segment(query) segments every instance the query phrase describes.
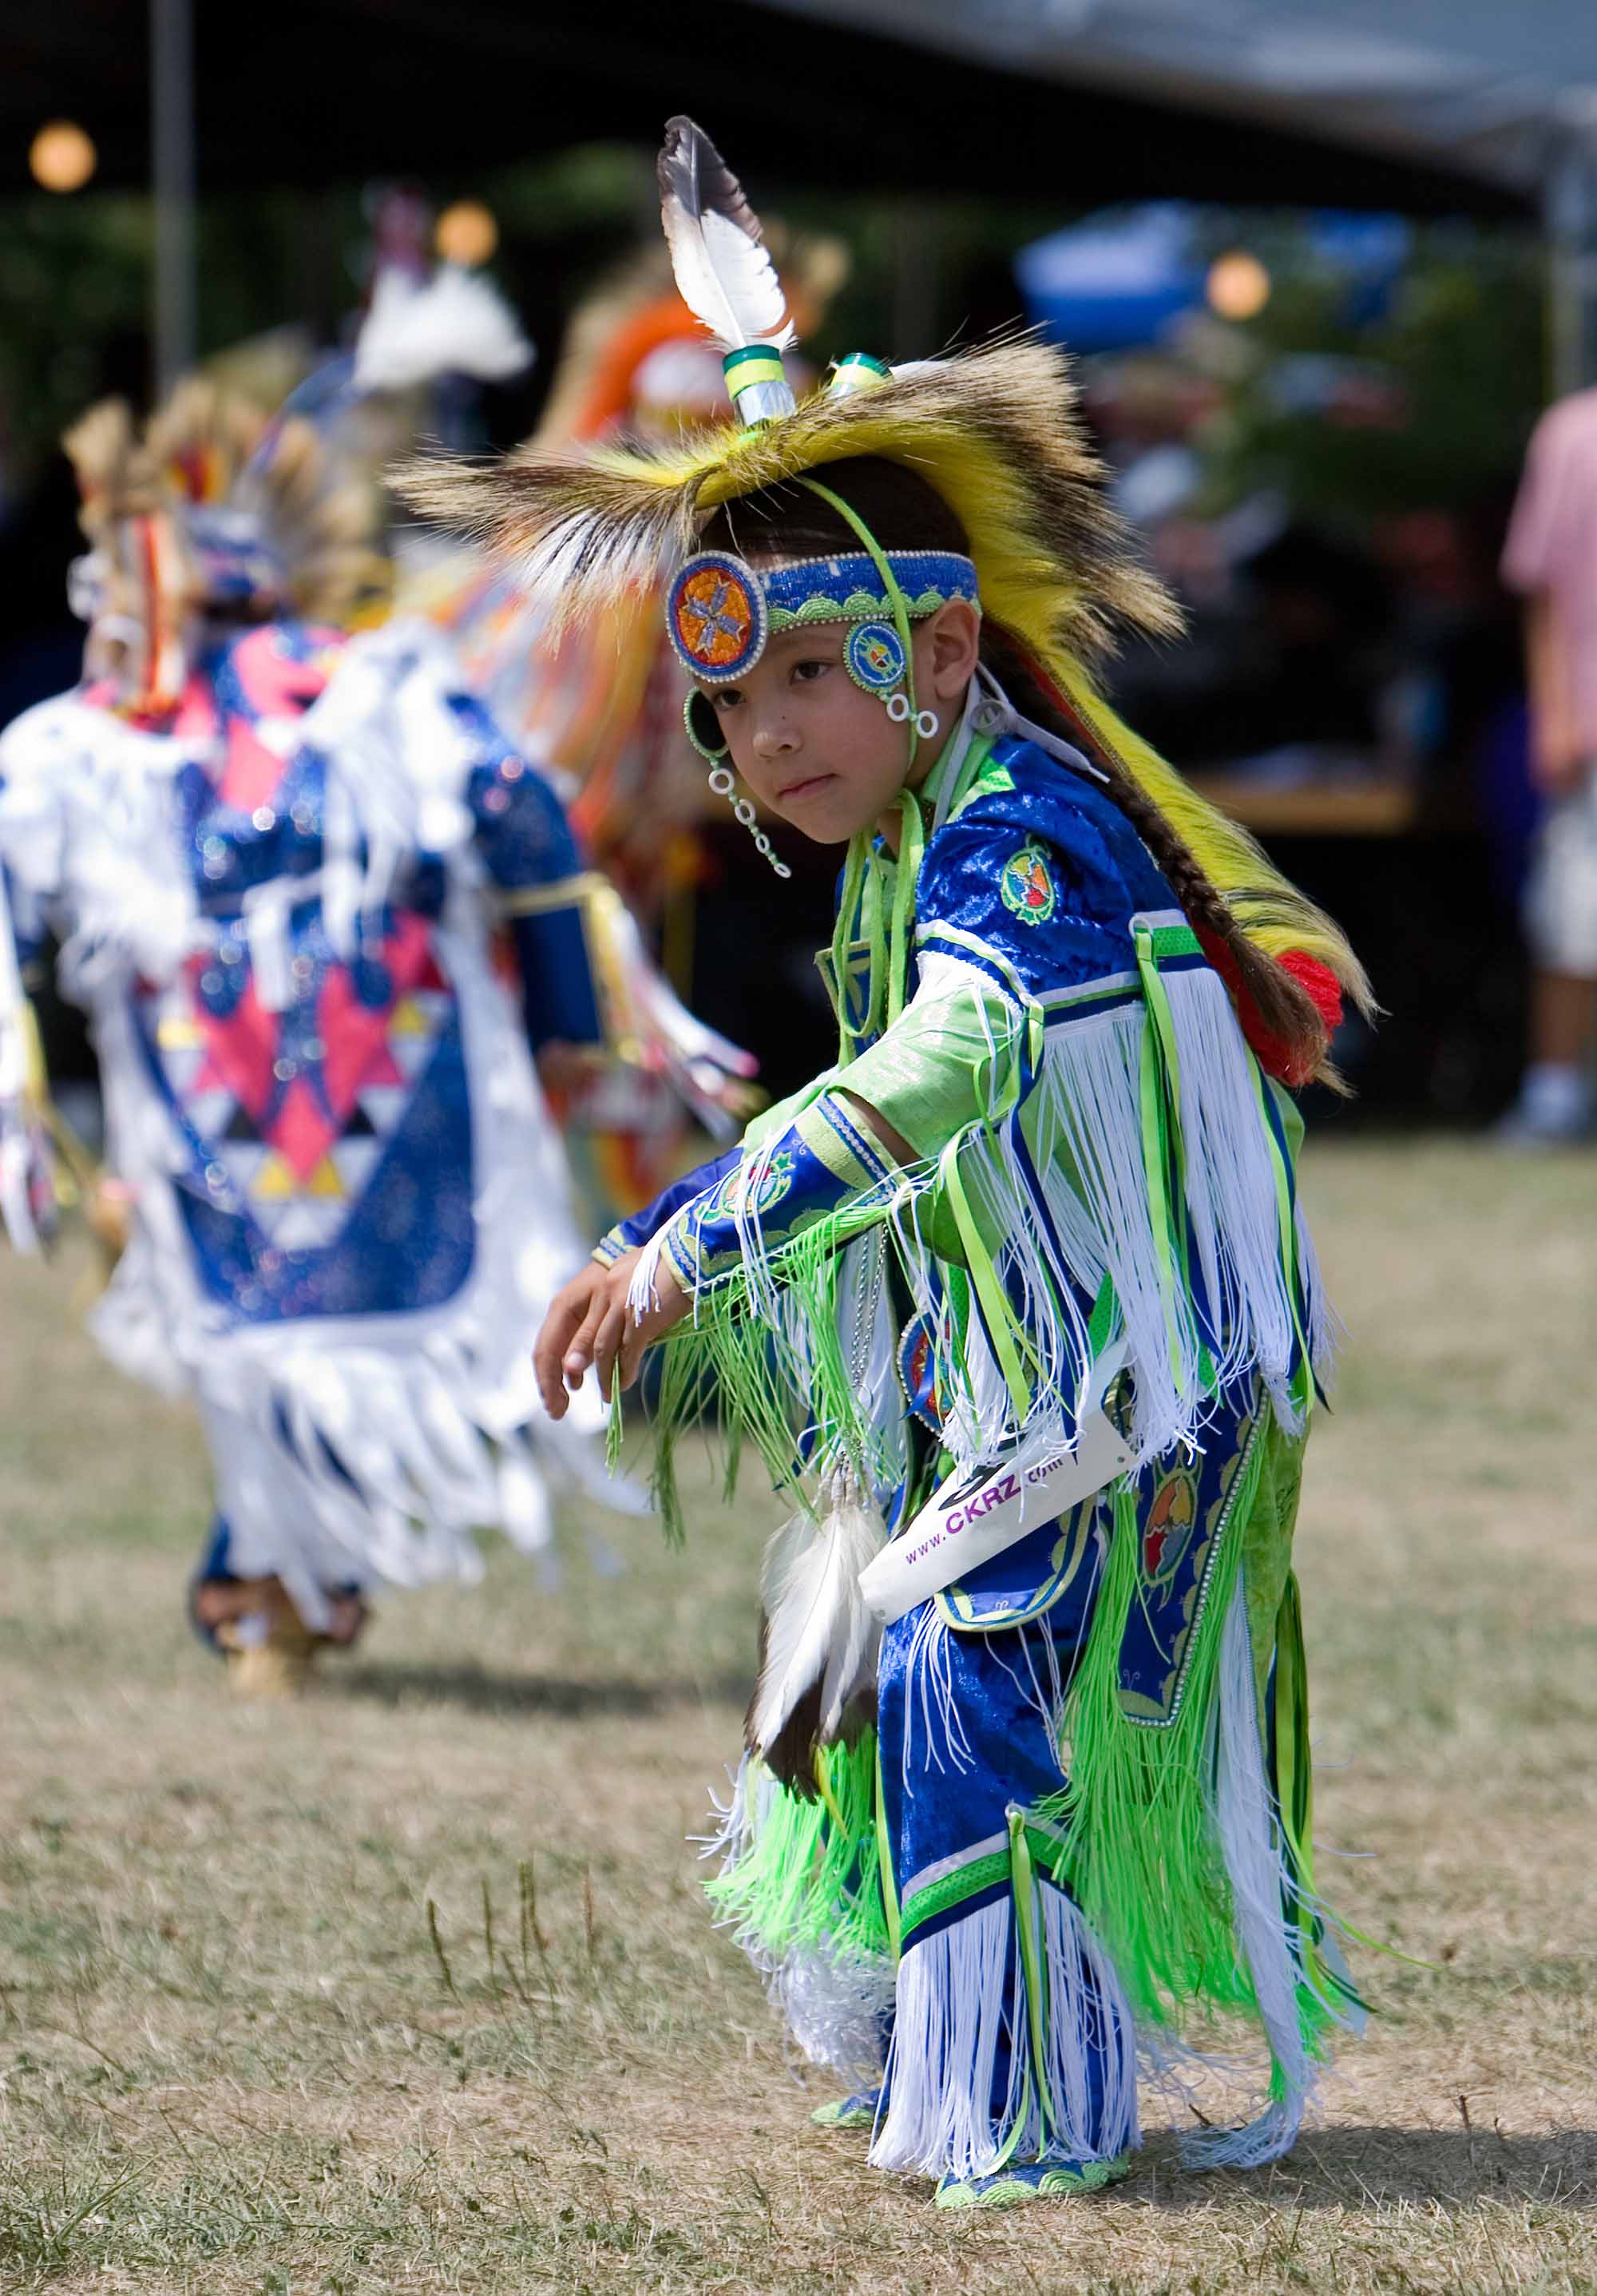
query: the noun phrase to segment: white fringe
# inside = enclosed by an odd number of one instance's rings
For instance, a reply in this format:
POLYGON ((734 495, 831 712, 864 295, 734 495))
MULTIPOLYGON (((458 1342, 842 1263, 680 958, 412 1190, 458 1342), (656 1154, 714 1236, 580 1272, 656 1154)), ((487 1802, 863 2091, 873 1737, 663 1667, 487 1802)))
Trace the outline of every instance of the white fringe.
POLYGON ((884 2039, 895 2002, 896 1972, 889 1957, 835 1954, 824 1947, 797 1948, 767 1974, 767 1995, 806 2056, 857 2087, 874 2086, 881 2078, 885 2060, 884 2039))
POLYGON ((1233 1896, 1239 1948, 1251 1978, 1263 2025, 1283 2094, 1242 2128, 1198 2131, 1183 2140, 1182 2158, 1193 2169, 1257 2166, 1284 2154, 1295 2140, 1314 2087, 1314 2068, 1303 2042, 1298 2005, 1300 1970, 1283 1901, 1283 1870, 1274 1799, 1267 1780, 1257 1710, 1254 1669, 1243 1579, 1240 1570, 1224 1623, 1220 1659, 1214 1769, 1215 1823, 1233 1896))
POLYGON ((1011 1974, 1005 1978, 1015 1919, 1012 1897, 979 1908, 906 1950, 899 1964, 897 2012, 886 2073, 886 2106, 869 2156, 874 2167, 959 2179, 992 2172, 1013 2136, 1012 2156, 1027 2161, 1061 2152, 1077 2160, 1112 2159, 1140 2142, 1136 2032, 1131 2011, 1110 1959, 1067 1894, 1040 1878, 1033 1885, 1047 1996, 1044 2045, 1047 2112, 1030 2073, 1030 2035, 1023 1968, 1017 1941, 1011 1974), (993 2087, 1000 2044, 1008 2033, 1011 2079, 995 2120, 993 2087), (1102 2094, 1094 2094, 1094 2065, 1102 2075, 1102 2094))
MULTIPOLYGON (((905 1480, 909 1458, 905 1399, 898 1375, 897 1351, 900 1334, 887 1276, 887 1235, 880 1224, 846 1245, 838 1260, 838 1334, 851 1374, 861 1414, 872 1436, 872 1456, 864 1464, 877 1480, 876 1501, 885 1513, 905 1480)), ((807 1348, 813 1344, 806 1329, 801 1341, 795 1328, 803 1319, 788 1315, 783 1324, 790 1340, 807 1348)))
POLYGON ((712 1788, 710 1795, 710 1812, 716 1821, 715 1831, 708 1835, 688 1837, 698 1845, 700 1861, 719 1857, 721 1874, 729 1873, 751 1849, 755 1830, 755 1816, 749 1807, 749 1759, 746 1752, 740 1759, 737 1772, 726 1771, 729 1791, 725 1803, 712 1788))
MULTIPOLYGON (((884 2038, 894 2004, 896 1974, 890 1957, 835 1952, 827 1945, 798 1948, 775 1959, 743 1929, 733 1939, 764 1980, 769 2001, 782 2017, 796 2044, 809 2058, 857 2086, 873 2085, 880 2077, 884 2060, 884 2038)), ((700 1858, 719 1857, 721 1874, 729 1874, 750 1850, 759 1825, 780 1789, 767 1771, 751 1768, 750 1756, 743 1754, 725 1802, 711 1800, 717 1827, 712 1835, 700 1839, 700 1858)))
POLYGON ((1055 1641, 1044 1611, 1035 1619, 1020 1622, 1013 1630, 1025 1669, 1025 1677, 1003 1657, 1001 1641, 996 1636, 987 1643, 988 1656, 1008 1675, 1026 1705, 1036 1713, 1049 1734, 1062 1778, 1065 1775, 1061 1756, 1065 1681, 1055 1641))
POLYGON ((1049 2013, 1044 2029, 1045 2072, 1052 2123, 1047 2140, 1077 2160, 1110 2159, 1140 2144, 1137 2038, 1134 2021, 1117 1971, 1105 1949, 1068 1894, 1047 1882, 1036 1885, 1047 1981, 1049 2013), (1102 2095, 1095 2108, 1090 2074, 1094 2060, 1102 2070, 1102 2095))
POLYGON ((1294 1336, 1291 1305, 1282 1267, 1280 1217, 1274 1155, 1250 1056, 1227 988, 1208 965, 1171 973, 1164 979, 1176 1041, 1179 1102, 1192 1241, 1213 1322, 1223 1345, 1215 1366, 1222 1386, 1251 1367, 1261 1371, 1282 1426, 1296 1431, 1300 1422, 1287 1391, 1294 1336))
POLYGON ((1136 1467, 1157 1456, 1192 1429, 1200 1414, 1197 1333, 1184 1294, 1167 1295, 1149 1212, 1141 1123, 1140 1063, 1146 1014, 1135 1004, 1059 1029, 1048 1037, 1037 1093, 1036 1164, 1045 1201, 1067 1260, 1055 1280, 1074 1278, 1085 1298, 1095 1298, 1106 1271, 1112 1281, 1136 1385, 1132 1433, 1136 1467))
POLYGON ((1339 1352, 1347 1330, 1325 1292, 1318 1256, 1301 1199, 1295 1209, 1300 1271, 1307 1304, 1309 1351, 1312 1365, 1323 1388, 1329 1391, 1333 1388, 1339 1352))
MULTIPOLYGON (((995 1263, 1039 1358, 1034 1427, 1078 1407, 1089 1353, 1077 1297, 1095 1298, 1106 1273, 1112 1282, 1134 1379, 1134 1471, 1181 1442, 1198 1442, 1212 1404, 1201 1374, 1200 1331, 1184 1288, 1167 1291, 1150 1212, 1141 1113, 1141 1060, 1150 1017, 1142 1002, 1050 1029, 1031 1104, 1041 1205, 1003 1135, 968 1144, 961 1168, 985 1225, 1010 1240, 995 1263), (1061 1317, 1036 1277, 1043 1267, 1067 1305, 1061 1317)), ((1214 1367, 1222 1384, 1257 1367, 1284 1428, 1299 1426, 1289 1390, 1294 1338, 1291 1307, 1282 1265, 1274 1162, 1248 1052, 1223 981, 1207 967, 1166 977, 1176 1040, 1188 1218, 1196 1264, 1222 1343, 1214 1367)), ((962 1468, 1017 1439, 1019 1429, 984 1342, 971 1349, 975 1392, 957 1398, 948 1431, 949 1446, 962 1468)), ((1317 1365, 1329 1360, 1334 1326, 1314 1274, 1306 1222, 1298 1227, 1313 1303, 1309 1341, 1317 1365)))
POLYGON ((53 1185, 45 1179, 50 1171, 50 1152, 38 1111, 29 1104, 29 1028, 26 997, 18 964, 16 935, 4 872, 0 866, 0 1225, 15 1251, 31 1254, 40 1251, 41 1240, 34 1216, 34 1189, 40 1183, 43 1200, 53 1204, 53 1185))
POLYGON ((1013 1909, 1007 1895, 910 1946, 899 1962, 895 2023, 886 2070, 887 2106, 868 2155, 872 2167, 936 2177, 970 2177, 991 2172, 1024 2103, 1028 2067, 1024 1990, 1018 1953, 1011 1980, 1005 1981, 1013 1909), (995 2123, 992 2094, 999 2046, 1006 2027, 1012 2038, 1009 2089, 995 2123))
POLYGON ((968 1775, 978 1766, 966 1737, 953 1678, 954 1636, 934 1602, 922 1604, 914 1623, 905 1662, 903 1744, 901 1750, 901 1775, 905 1793, 913 1792, 912 1767, 922 1773, 968 1775), (918 1764, 915 1759, 917 1702, 920 1711, 921 1750, 918 1764))

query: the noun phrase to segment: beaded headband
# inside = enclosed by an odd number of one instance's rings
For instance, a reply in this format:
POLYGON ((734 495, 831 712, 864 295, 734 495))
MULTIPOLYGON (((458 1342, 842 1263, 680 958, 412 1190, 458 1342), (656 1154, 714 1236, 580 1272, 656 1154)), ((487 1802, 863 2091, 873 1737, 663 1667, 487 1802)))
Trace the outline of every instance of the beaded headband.
MULTIPOLYGON (((758 569, 730 553, 708 551, 687 560, 671 586, 667 606, 667 631, 677 658, 690 675, 707 685, 726 684, 748 674, 762 656, 770 636, 794 627, 843 622, 856 624, 845 652, 850 675, 870 692, 886 692, 903 679, 905 660, 894 623, 894 599, 884 585, 880 564, 865 552, 807 559, 772 569, 758 569)), ((977 573, 971 559, 955 553, 889 550, 881 554, 909 618, 925 619, 954 598, 977 602, 977 573)))
POLYGON ((957 598, 979 610, 975 562, 962 554, 930 551, 885 551, 855 508, 814 476, 799 476, 798 484, 828 503, 863 544, 862 551, 807 559, 763 571, 733 553, 702 552, 685 562, 666 600, 667 633, 676 655, 696 682, 684 700, 684 723, 690 742, 708 763, 710 788, 731 800, 734 813, 778 875, 790 875, 758 824, 753 804, 739 795, 708 686, 723 686, 746 675, 762 657, 772 631, 839 622, 850 624, 842 655, 848 674, 857 686, 884 702, 889 718, 908 731, 907 767, 913 767, 918 743, 940 730, 938 715, 916 709, 911 624, 957 598))

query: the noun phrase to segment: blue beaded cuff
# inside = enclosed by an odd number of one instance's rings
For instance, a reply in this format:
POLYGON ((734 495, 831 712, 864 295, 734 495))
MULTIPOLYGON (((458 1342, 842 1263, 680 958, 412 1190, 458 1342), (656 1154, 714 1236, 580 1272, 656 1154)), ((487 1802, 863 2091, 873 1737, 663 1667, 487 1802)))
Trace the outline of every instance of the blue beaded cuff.
POLYGON ((684 1290, 692 1295, 706 1290, 741 1264, 750 1228, 758 1237, 760 1249, 767 1253, 892 1175, 893 1161, 842 1094, 827 1091, 802 1112, 785 1133, 743 1155, 737 1166, 676 1213, 663 1229, 663 1252, 684 1290))

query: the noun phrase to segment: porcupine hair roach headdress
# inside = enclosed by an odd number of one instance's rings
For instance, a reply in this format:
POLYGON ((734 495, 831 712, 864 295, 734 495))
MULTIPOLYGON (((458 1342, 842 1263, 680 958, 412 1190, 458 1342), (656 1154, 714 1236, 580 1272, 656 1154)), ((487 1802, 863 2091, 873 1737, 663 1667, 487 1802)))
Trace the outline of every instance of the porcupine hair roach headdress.
POLYGON ((91 545, 75 599, 91 622, 87 669, 117 676, 134 707, 158 708, 175 700, 182 681, 184 627, 199 613, 257 620, 281 612, 342 627, 356 619, 387 590, 379 505, 372 490, 337 475, 315 426, 303 418, 275 419, 206 379, 195 377, 181 382, 138 436, 126 404, 109 400, 90 410, 62 439, 81 489, 80 522, 91 545))
POLYGON ((1327 1074, 1327 1025, 1303 978, 1329 973, 1364 1008, 1370 996, 1364 973, 1340 930, 1274 869, 1250 835, 1220 813, 1120 721, 1099 691, 1093 673, 1122 633, 1173 636, 1181 618, 1107 497, 1102 466, 1083 437, 1067 355, 1032 339, 1013 337, 895 369, 860 353, 837 363, 827 388, 796 406, 779 357, 792 337, 782 291, 741 185, 691 119, 669 122, 659 164, 663 221, 682 295, 723 345, 736 417, 668 447, 547 448, 530 442, 495 464, 422 462, 398 475, 397 488, 418 509, 463 529, 507 558, 558 623, 581 619, 627 588, 651 589, 700 551, 705 528, 725 506, 865 457, 903 464, 942 498, 962 529, 984 616, 984 653, 1026 676, 1082 747, 1110 771, 1112 791, 1145 838, 1242 1003, 1252 1000, 1267 1035, 1285 1040, 1290 1081, 1327 1074))

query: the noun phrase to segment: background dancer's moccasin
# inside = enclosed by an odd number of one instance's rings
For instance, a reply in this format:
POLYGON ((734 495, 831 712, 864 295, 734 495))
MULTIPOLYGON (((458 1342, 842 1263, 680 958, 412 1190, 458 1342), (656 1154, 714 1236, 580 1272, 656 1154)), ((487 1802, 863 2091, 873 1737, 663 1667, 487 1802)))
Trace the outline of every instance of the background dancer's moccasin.
POLYGON ((218 1629, 218 1639, 225 1650, 229 1685, 235 1697, 250 1700, 284 1700, 301 1696, 308 1685, 321 1638, 312 1634, 297 1617, 274 1622, 263 1638, 246 1640, 237 1633, 243 1621, 230 1622, 218 1629))

